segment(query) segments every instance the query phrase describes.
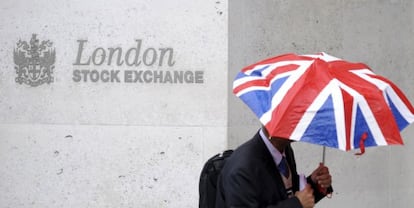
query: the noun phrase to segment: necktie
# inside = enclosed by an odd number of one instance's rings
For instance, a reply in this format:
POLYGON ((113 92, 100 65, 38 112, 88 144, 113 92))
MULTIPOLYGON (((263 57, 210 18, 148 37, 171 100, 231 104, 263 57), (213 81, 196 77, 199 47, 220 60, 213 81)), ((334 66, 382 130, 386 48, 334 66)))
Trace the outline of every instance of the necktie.
POLYGON ((282 157, 282 159, 278 165, 279 170, 281 174, 285 176, 287 179, 289 176, 289 169, 286 158, 284 157, 282 157))

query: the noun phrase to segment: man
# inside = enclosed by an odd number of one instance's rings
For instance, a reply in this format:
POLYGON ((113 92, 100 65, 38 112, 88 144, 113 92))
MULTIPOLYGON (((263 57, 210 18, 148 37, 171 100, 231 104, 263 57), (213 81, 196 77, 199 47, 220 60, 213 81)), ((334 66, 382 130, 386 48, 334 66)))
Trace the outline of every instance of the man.
POLYGON ((227 161, 222 171, 218 181, 217 190, 216 208, 239 207, 257 208, 261 207, 282 208, 313 208, 314 204, 326 196, 327 190, 331 190, 331 184, 332 180, 328 168, 321 163, 317 169, 307 178, 298 176, 293 152, 290 144, 290 140, 282 138, 269 138, 266 128, 262 127, 262 129, 250 140, 238 147, 227 161))

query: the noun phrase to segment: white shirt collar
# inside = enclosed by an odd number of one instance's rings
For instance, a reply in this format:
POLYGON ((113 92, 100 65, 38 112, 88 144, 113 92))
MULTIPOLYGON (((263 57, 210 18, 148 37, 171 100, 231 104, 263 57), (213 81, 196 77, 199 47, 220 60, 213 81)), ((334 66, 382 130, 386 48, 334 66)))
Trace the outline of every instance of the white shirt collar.
MULTIPOLYGON (((282 159, 283 156, 285 156, 283 152, 283 154, 278 151, 271 143, 268 138, 264 135, 264 133, 262 129, 260 129, 260 135, 265 144, 267 148, 271 154, 276 165, 277 167, 278 165, 282 159)), ((301 174, 299 176, 299 184, 300 190, 303 190, 307 183, 305 175, 301 174)))
POLYGON ((283 154, 278 151, 269 140, 265 135, 263 131, 263 129, 260 129, 259 133, 267 148, 271 154, 276 165, 277 167, 278 165, 282 159, 284 155, 284 152, 283 154))

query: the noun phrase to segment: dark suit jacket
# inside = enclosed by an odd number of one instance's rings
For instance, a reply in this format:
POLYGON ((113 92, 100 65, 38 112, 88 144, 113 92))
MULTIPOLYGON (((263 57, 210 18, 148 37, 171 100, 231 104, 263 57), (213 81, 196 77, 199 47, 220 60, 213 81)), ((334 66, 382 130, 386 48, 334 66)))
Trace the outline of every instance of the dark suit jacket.
MULTIPOLYGON (((300 208, 302 207, 297 197, 288 198, 286 192, 283 181, 270 153, 258 132, 252 139, 238 147, 228 159, 220 175, 217 186, 216 208, 240 207, 257 208, 267 207, 272 208, 300 208)), ((289 144, 285 152, 292 174, 293 192, 296 192, 299 188, 299 179, 297 171, 293 152, 289 144)), ((315 186, 308 176, 308 181, 314 190, 315 203, 325 196, 319 192, 315 186)))

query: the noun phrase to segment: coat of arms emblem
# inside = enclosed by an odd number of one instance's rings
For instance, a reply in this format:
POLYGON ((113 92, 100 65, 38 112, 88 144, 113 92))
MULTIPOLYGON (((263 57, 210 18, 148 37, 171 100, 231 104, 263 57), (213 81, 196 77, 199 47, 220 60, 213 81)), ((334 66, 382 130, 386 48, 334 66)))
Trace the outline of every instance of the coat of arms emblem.
POLYGON ((55 50, 52 46, 52 42, 48 40, 40 42, 36 34, 33 34, 29 43, 20 40, 18 41, 14 50, 14 58, 15 68, 17 76, 15 80, 17 83, 22 84, 24 83, 29 85, 35 87, 44 83, 48 83, 49 84, 53 82, 53 72, 55 61, 55 50))

